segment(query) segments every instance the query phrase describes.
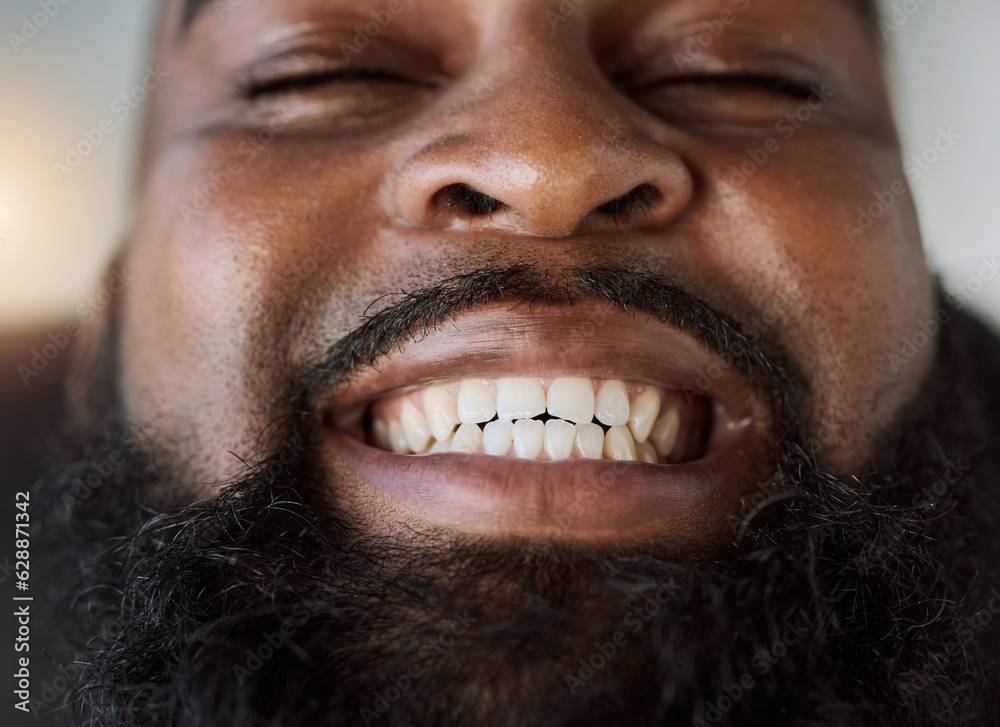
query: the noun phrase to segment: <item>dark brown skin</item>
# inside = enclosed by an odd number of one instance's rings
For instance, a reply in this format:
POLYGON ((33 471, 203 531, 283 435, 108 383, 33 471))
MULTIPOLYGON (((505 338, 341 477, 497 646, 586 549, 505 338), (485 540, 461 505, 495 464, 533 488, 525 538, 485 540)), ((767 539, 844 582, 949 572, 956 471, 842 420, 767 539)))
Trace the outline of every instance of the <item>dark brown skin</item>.
MULTIPOLYGON (((122 263, 135 280, 126 293, 122 334, 122 389, 129 417, 142 422, 165 400, 171 409, 156 434, 176 446, 194 482, 221 483, 242 469, 239 460, 278 446, 280 431, 260 439, 291 379, 360 322, 367 306, 384 294, 415 289, 488 263, 528 262, 551 269, 583 265, 634 266, 657 271, 746 325, 766 314, 768 340, 811 388, 806 404, 813 433, 821 433, 823 460, 834 471, 853 472, 869 461, 877 437, 915 396, 934 348, 929 345, 897 373, 886 357, 933 312, 932 288, 909 195, 897 200, 862 238, 851 241, 843 228, 895 181, 904 179, 877 46, 869 26, 846 2, 785 0, 587 1, 566 15, 555 0, 412 0, 351 61, 351 66, 393 77, 327 81, 241 100, 237 88, 248 73, 269 85, 268 59, 281 54, 303 64, 282 66, 301 75, 344 63, 343 49, 386 3, 332 0, 244 1, 220 13, 209 3, 182 35, 179 2, 167 3, 156 60, 170 74, 154 104, 140 184, 140 212, 122 263), (809 100, 774 87, 731 79, 740 73, 814 85, 833 93, 787 141, 776 123, 809 100), (504 204, 489 215, 449 205, 442 189, 461 182, 504 204), (625 209, 612 221, 599 207, 641 185, 652 187, 651 207, 625 209), (773 137, 780 147, 744 184, 733 184, 734 172, 773 137), (690 55, 692 41, 722 17, 726 28, 697 55, 690 55), (730 78, 722 83, 692 77, 695 73, 730 78), (678 71, 675 53, 693 60, 678 71)), ((396 525, 425 517, 386 498, 348 470, 335 450, 327 452, 344 491, 336 493, 363 523, 396 525)), ((660 535, 696 542, 740 502, 735 481, 697 517, 687 512, 660 522, 660 535)), ((531 352, 555 345, 540 335, 521 342, 531 352)), ((633 360, 642 343, 622 345, 622 361, 633 360)), ((758 412, 754 430, 764 439, 767 416, 758 412)), ((434 344, 447 347, 446 328, 434 344)))

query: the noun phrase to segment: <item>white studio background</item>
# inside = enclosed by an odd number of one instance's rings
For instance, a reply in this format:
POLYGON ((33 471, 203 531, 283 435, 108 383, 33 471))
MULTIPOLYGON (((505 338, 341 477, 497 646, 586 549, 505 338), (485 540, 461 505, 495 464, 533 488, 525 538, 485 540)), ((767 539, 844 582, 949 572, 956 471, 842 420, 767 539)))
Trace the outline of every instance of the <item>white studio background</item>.
POLYGON ((932 269, 941 271, 946 289, 965 292, 971 307, 988 317, 994 328, 1000 330, 1000 274, 981 283, 977 282, 984 258, 1000 260, 1000 80, 1000 45, 994 36, 1000 25, 1000 0, 883 0, 883 14, 886 18, 896 114, 903 142, 905 159, 931 148, 941 129, 961 136, 926 169, 912 186, 916 198, 924 241, 932 269))
MULTIPOLYGON (((0 116, 0 330, 49 323, 71 315, 92 290, 128 223, 130 175, 142 103, 124 120, 117 99, 134 91, 143 79, 155 0, 0 0, 0 92, 5 101, 0 116), (51 164, 66 160, 66 147, 84 140, 83 131, 97 128, 103 120, 114 126, 78 166, 58 179, 51 164), (8 33, 22 34, 25 24, 44 7, 57 10, 29 41, 14 50, 8 33)), ((1000 326, 1000 277, 968 286, 981 269, 981 259, 1000 253, 1000 92, 1000 45, 993 37, 1000 24, 1000 0, 887 0, 883 10, 889 21, 895 101, 907 158, 931 148, 941 129, 950 129, 961 137, 925 170, 913 185, 932 268, 943 272, 946 288, 971 294, 971 306, 1000 326)))

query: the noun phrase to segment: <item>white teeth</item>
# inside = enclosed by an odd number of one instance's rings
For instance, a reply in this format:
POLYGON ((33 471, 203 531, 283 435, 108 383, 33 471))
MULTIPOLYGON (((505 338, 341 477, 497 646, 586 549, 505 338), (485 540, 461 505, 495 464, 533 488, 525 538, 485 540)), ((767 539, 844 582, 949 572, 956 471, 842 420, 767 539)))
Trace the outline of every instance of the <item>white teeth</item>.
POLYGON ((483 444, 484 452, 491 455, 504 456, 509 453, 513 445, 513 423, 509 421, 502 421, 498 420, 487 423, 483 432, 483 444))
POLYGON ((408 446, 413 452, 420 453, 426 450, 432 438, 431 431, 427 420, 409 397, 403 399, 400 412, 400 419, 408 446))
POLYGON ((478 425, 474 423, 463 423, 458 428, 451 443, 450 451, 455 452, 461 452, 471 454, 478 452, 483 443, 483 435, 482 431, 478 425))
POLYGON ((387 451, 392 449, 388 423, 381 419, 375 417, 372 421, 372 441, 375 446, 379 448, 387 451))
POLYGON ((592 423, 581 423, 576 426, 576 436, 574 444, 574 451, 579 457, 591 459, 601 459, 603 454, 604 442, 604 431, 599 425, 592 423))
POLYGON ((499 379, 496 385, 497 389, 496 404, 498 417, 503 420, 529 419, 545 412, 546 404, 545 391, 537 379, 524 378, 520 379, 499 379))
POLYGON ((541 421, 533 419, 521 419, 514 422, 513 427, 513 446, 516 457, 524 459, 534 459, 542 452, 544 436, 544 426, 541 421))
POLYGON ((679 431, 680 417, 677 408, 672 408, 657 421, 651 431, 649 438, 661 458, 666 458, 671 455, 676 443, 679 431))
POLYGON ((572 458, 638 461, 654 464, 678 462, 688 449, 685 439, 693 433, 681 429, 680 405, 670 406, 670 393, 653 387, 616 380, 596 380, 580 377, 550 378, 547 392, 542 379, 525 378, 473 379, 445 382, 372 405, 368 441, 384 450, 402 454, 417 454, 447 452, 484 453, 494 456, 558 461, 572 458), (629 397, 630 389, 639 392, 632 401, 629 397), (546 422, 534 418, 547 413, 546 422))
POLYGON ((638 460, 650 464, 659 464, 659 459, 657 453, 652 443, 648 441, 638 442, 635 443, 638 460))
POLYGON ((579 424, 591 422, 594 416, 595 408, 595 397, 593 384, 590 379, 565 377, 555 379, 550 386, 547 395, 547 411, 552 416, 579 424))
POLYGON ((405 431, 400 421, 393 419, 388 422, 389 449, 398 454, 405 454, 410 452, 406 436, 405 431))
POLYGON ((570 458, 572 453, 576 432, 576 425, 560 419, 549 419, 544 426, 544 447, 552 461, 570 458))
POLYGON ((628 421, 628 425, 636 441, 641 443, 646 441, 659 413, 660 403, 660 393, 654 389, 647 389, 634 401, 630 403, 630 411, 628 421))
POLYGON ((634 440, 627 426, 620 426, 612 426, 605 435, 604 448, 603 453, 606 458, 623 461, 634 461, 638 458, 634 440))
POLYGON ((544 449, 550 459, 556 461, 572 457, 646 462, 655 465, 671 453, 679 431, 679 416, 675 408, 655 423, 648 441, 639 442, 634 439, 628 426, 613 426, 606 434, 599 425, 592 423, 573 424, 558 418, 543 423, 539 420, 491 421, 482 429, 475 423, 462 423, 453 436, 443 440, 435 440, 427 429, 427 421, 411 401, 403 400, 400 419, 387 421, 376 418, 372 420, 372 441, 377 447, 400 454, 456 452, 475 453, 482 451, 493 456, 508 456, 512 451, 520 459, 536 459, 544 449))
POLYGON ((425 414, 432 434, 436 440, 441 441, 447 440, 460 422, 458 415, 456 402, 445 390, 439 387, 430 387, 423 393, 423 402, 425 414))
POLYGON ((480 423, 490 421, 496 414, 496 399, 487 384, 483 380, 473 379, 467 379, 462 382, 459 391, 457 406, 457 413, 459 420, 463 423, 480 423))
POLYGON ((438 453, 450 452, 452 443, 450 438, 442 441, 435 441, 430 448, 429 453, 433 454, 438 453))
POLYGON ((629 396, 624 382, 617 380, 608 380, 602 385, 596 396, 595 409, 595 417, 602 423, 608 426, 626 425, 629 417, 629 396))

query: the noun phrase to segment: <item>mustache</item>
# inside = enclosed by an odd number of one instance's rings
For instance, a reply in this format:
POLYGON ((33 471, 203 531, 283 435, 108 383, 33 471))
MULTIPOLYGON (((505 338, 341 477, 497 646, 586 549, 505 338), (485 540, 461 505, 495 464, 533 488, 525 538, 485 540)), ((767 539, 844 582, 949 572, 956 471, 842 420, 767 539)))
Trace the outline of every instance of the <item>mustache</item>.
POLYGON ((381 359, 474 309, 490 305, 573 305, 585 302, 607 303, 614 311, 646 316, 692 337, 721 359, 722 363, 745 376, 770 403, 777 420, 794 421, 808 388, 805 378, 797 375, 776 344, 765 335, 752 335, 739 321, 676 284, 668 275, 606 266, 550 269, 520 262, 509 265, 484 267, 445 279, 434 285, 378 298, 365 310, 365 320, 329 348, 318 362, 303 374, 298 385, 299 411, 308 410, 315 394, 347 383, 355 373, 368 367, 376 367, 381 359), (400 295, 400 299, 372 314, 368 314, 391 295, 400 295))

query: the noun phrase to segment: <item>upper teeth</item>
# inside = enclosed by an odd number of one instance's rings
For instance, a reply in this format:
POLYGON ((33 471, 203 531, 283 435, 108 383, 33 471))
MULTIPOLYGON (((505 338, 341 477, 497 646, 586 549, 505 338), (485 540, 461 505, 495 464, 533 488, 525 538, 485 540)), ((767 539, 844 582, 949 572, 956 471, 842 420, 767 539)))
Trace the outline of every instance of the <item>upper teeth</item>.
POLYGON ((653 463, 669 460, 682 443, 680 410, 685 408, 680 394, 617 380, 597 380, 575 377, 563 377, 550 380, 536 378, 472 379, 432 386, 381 402, 372 407, 371 437, 376 446, 399 453, 431 453, 447 451, 554 460, 577 458, 635 460, 653 463), (545 422, 533 418, 546 413, 552 418, 545 422), (607 432, 595 421, 608 427, 607 432))
POLYGON ((578 424, 591 422, 595 413, 595 396, 593 384, 588 378, 557 378, 549 387, 547 401, 547 410, 550 415, 578 424))
POLYGON ((655 423, 660 407, 660 395, 656 390, 650 389, 643 392, 630 404, 627 418, 628 426, 637 441, 642 442, 646 441, 655 423))
POLYGON ((417 452, 424 451, 430 443, 432 433, 427 418, 417 408, 410 398, 403 400, 401 407, 401 415, 400 419, 407 444, 410 450, 417 452))
POLYGON ((481 380, 470 379, 462 382, 458 395, 457 412, 459 420, 464 423, 480 423, 490 421, 497 413, 497 402, 495 396, 488 386, 486 382, 481 380))
POLYGON ((500 420, 529 419, 545 412, 547 405, 545 391, 537 379, 521 378, 523 379, 501 379, 496 382, 496 412, 500 420))
POLYGON ((609 426, 624 425, 628 422, 630 410, 629 397, 624 382, 610 379, 603 384, 597 393, 595 415, 600 422, 609 426))
POLYGON ((428 420, 432 435, 439 441, 444 440, 449 437, 461 420, 458 414, 456 402, 449 394, 439 387, 430 387, 425 390, 423 397, 424 411, 428 420))

